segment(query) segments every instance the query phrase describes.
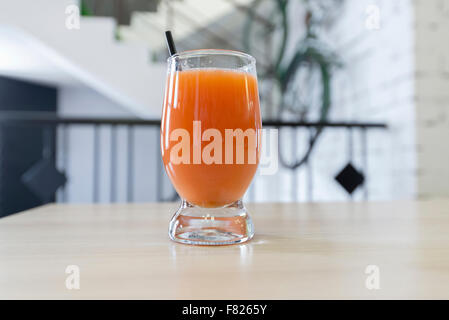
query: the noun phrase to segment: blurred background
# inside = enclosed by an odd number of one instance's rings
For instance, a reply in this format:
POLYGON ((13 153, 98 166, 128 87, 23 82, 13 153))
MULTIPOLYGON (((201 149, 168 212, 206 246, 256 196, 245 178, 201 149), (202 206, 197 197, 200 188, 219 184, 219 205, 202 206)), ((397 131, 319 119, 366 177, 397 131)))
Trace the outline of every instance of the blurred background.
POLYGON ((449 41, 449 0, 88 0, 0 0, 0 217, 50 202, 89 203, 163 201, 175 201, 177 196, 166 176, 161 163, 159 145, 159 124, 165 80, 167 53, 163 31, 171 29, 179 51, 203 48, 218 48, 245 51, 256 57, 264 128, 278 129, 277 144, 265 143, 273 161, 278 161, 277 169, 270 174, 258 174, 245 197, 245 201, 268 202, 390 200, 447 197, 449 193, 449 41))

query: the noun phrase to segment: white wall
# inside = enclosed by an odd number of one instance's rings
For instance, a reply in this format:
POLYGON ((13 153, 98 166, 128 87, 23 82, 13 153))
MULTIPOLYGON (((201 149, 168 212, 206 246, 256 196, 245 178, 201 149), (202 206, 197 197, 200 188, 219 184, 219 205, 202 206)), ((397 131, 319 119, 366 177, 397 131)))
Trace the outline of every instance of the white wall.
MULTIPOLYGON (((335 73, 335 80, 333 88, 333 109, 331 114, 332 120, 346 120, 387 122, 388 130, 370 131, 368 138, 368 191, 372 200, 382 200, 414 197, 416 192, 416 156, 415 131, 414 82, 415 67, 414 54, 414 17, 413 2, 409 0, 383 1, 363 0, 348 0, 343 15, 338 19, 338 24, 329 31, 329 38, 333 40, 336 49, 344 60, 344 67, 335 73), (370 28, 372 13, 367 11, 372 5, 379 9, 379 29, 370 28)), ((345 141, 345 135, 328 132, 326 137, 320 143, 324 146, 314 155, 318 162, 317 169, 323 174, 334 172, 346 162, 345 153, 338 144, 333 144, 332 141, 345 141), (335 146, 328 150, 326 146, 335 146)), ((356 165, 361 167, 360 149, 361 143, 355 144, 356 165)), ((360 193, 355 197, 362 197, 360 193)))
POLYGON ((449 43, 448 39, 449 29, 449 1, 445 0, 431 1, 416 1, 416 45, 415 49, 416 59, 416 125, 417 129, 418 185, 419 196, 423 198, 449 196, 449 108, 449 43))
MULTIPOLYGON (((385 200, 449 195, 449 169, 446 162, 449 157, 449 144, 444 140, 449 134, 449 116, 447 107, 449 102, 449 76, 448 42, 441 40, 446 38, 449 25, 449 1, 375 0, 347 0, 337 22, 326 33, 327 39, 343 60, 344 67, 334 71, 331 120, 387 122, 388 130, 373 130, 368 133, 368 160, 367 183, 370 200, 385 200), (367 8, 374 4, 380 11, 380 28, 372 30, 365 26, 368 18, 367 8)), ((346 130, 328 130, 323 134, 312 156, 313 196, 314 201, 342 201, 348 199, 345 191, 334 181, 334 177, 348 162, 347 137, 346 130)), ((293 177, 287 169, 280 169, 275 176, 257 176, 249 194, 255 194, 255 201, 307 201, 308 167, 302 167, 293 177), (300 189, 295 193, 291 191, 294 184, 300 189)), ((136 133, 136 169, 136 201, 150 201, 155 193, 151 186, 156 174, 156 161, 159 157, 157 146, 158 132, 142 132, 136 133)), ((63 91, 61 97, 61 110, 67 114, 76 113, 115 116, 126 116, 118 106, 92 92, 63 91), (97 109, 84 110, 74 106, 74 100, 85 106, 88 99, 97 109)), ((80 182, 83 172, 90 172, 93 168, 81 166, 73 171, 72 191, 83 190, 72 201, 90 201, 91 188, 80 182)), ((80 155, 78 165, 88 157, 83 150, 93 148, 89 141, 91 133, 84 131, 84 142, 79 143, 73 153, 80 155)), ((363 169, 361 154, 361 138, 358 132, 354 132, 354 165, 363 169)), ((102 152, 107 157, 109 145, 109 133, 106 128, 102 133, 102 152)), ((300 145, 299 155, 305 150, 306 132, 298 132, 296 140, 300 145)), ((108 185, 109 162, 102 166, 102 185, 108 185)), ((282 134, 287 145, 292 142, 292 131, 287 129, 282 134)), ((302 35, 300 27, 301 21, 291 19, 299 39, 302 35)), ((353 195, 356 200, 364 199, 362 188, 353 195)), ((123 153, 126 134, 124 130, 120 135, 123 145, 119 148, 123 153)), ((108 187, 104 187, 102 201, 108 201, 108 187)), ((291 158, 291 150, 284 150, 287 159, 291 158)), ((120 189, 119 199, 124 199, 124 190, 120 189)), ((121 173, 122 186, 126 175, 121 173)))
POLYGON ((74 117, 81 117, 85 116, 92 117, 100 116, 105 117, 113 117, 120 118, 124 117, 131 118, 135 116, 133 114, 114 101, 104 96, 91 88, 83 86, 68 86, 60 88, 58 92, 58 112, 61 116, 74 117))
MULTIPOLYGON (((389 127, 388 131, 374 130, 368 132, 368 159, 367 182, 369 200, 382 200, 402 198, 413 198, 416 193, 416 165, 414 79, 415 72, 414 49, 414 17, 413 2, 409 0, 381 1, 369 0, 347 0, 335 23, 325 33, 326 39, 342 59, 345 66, 333 72, 331 121, 350 121, 385 122, 389 127), (380 29, 372 30, 366 27, 367 9, 370 5, 376 5, 380 10, 380 29)), ((314 201, 330 201, 347 200, 347 194, 334 180, 335 175, 346 165, 349 159, 347 146, 348 136, 346 131, 329 129, 322 136, 317 144, 312 157, 313 197, 314 201)), ((257 199, 263 201, 302 201, 307 199, 308 169, 305 167, 298 170, 295 181, 286 169, 282 169, 275 177, 258 177, 256 186, 263 185, 270 192, 257 191, 257 199), (291 189, 291 185, 297 185, 299 189, 295 195, 291 189)), ((363 168, 361 153, 362 143, 360 133, 356 130, 353 134, 354 148, 354 165, 358 168, 363 168)), ((302 18, 291 19, 292 29, 301 37, 302 18)), ((306 143, 307 133, 298 133, 297 140, 304 149, 306 143)), ((292 130, 285 130, 285 144, 291 143, 292 130)), ((363 199, 363 189, 358 189, 354 195, 355 200, 363 199)), ((286 157, 291 156, 291 151, 285 150, 286 157)))

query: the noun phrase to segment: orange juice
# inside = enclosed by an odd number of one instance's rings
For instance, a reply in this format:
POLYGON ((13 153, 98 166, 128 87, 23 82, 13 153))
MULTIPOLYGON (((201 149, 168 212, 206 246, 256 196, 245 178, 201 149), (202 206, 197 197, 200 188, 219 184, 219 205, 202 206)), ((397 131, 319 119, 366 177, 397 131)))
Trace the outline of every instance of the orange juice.
MULTIPOLYGON (((257 82, 256 77, 246 72, 210 68, 212 69, 196 69, 172 72, 167 79, 161 127, 161 142, 162 156, 165 169, 176 190, 181 197, 191 203, 203 207, 218 207, 230 204, 242 198, 255 174, 259 160, 261 123, 257 82), (255 161, 250 161, 251 144, 249 138, 243 140, 245 154, 243 164, 236 159, 238 154, 236 141, 231 154, 232 164, 226 158, 226 129, 240 129, 245 132, 253 131, 257 133, 255 139, 255 161), (197 150, 204 151, 210 143, 214 141, 213 137, 206 141, 202 135, 208 129, 215 129, 222 135, 221 144, 222 150, 221 161, 207 163, 202 158, 199 163, 197 150), (184 129, 190 136, 188 149, 182 149, 179 154, 188 157, 189 163, 176 163, 171 156, 173 149, 180 141, 171 139, 170 134, 176 129, 184 129), (195 120, 201 127, 200 140, 195 140, 198 135, 198 126, 195 127, 195 120), (186 150, 191 152, 183 154, 186 150)), ((218 159, 217 149, 210 153, 218 159)))

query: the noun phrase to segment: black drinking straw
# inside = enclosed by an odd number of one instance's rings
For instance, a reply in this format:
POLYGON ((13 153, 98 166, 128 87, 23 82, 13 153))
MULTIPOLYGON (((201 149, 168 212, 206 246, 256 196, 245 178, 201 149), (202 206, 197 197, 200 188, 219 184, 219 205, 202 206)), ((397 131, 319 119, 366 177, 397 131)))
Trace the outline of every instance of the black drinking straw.
POLYGON ((172 31, 166 31, 165 33, 167 45, 170 56, 171 56, 177 53, 173 38, 171 32, 172 31))

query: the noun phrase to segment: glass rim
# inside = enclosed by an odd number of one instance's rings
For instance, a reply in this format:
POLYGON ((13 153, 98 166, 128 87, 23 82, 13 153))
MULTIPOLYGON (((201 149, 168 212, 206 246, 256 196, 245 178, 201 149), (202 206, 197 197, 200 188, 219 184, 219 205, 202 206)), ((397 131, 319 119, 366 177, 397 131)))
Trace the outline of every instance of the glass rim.
POLYGON ((221 49, 196 49, 190 50, 182 51, 171 56, 167 58, 167 62, 177 58, 188 58, 195 57, 203 55, 205 56, 210 55, 223 55, 239 57, 247 59, 249 62, 249 64, 255 64, 256 60, 254 57, 249 54, 239 51, 235 50, 221 49))

